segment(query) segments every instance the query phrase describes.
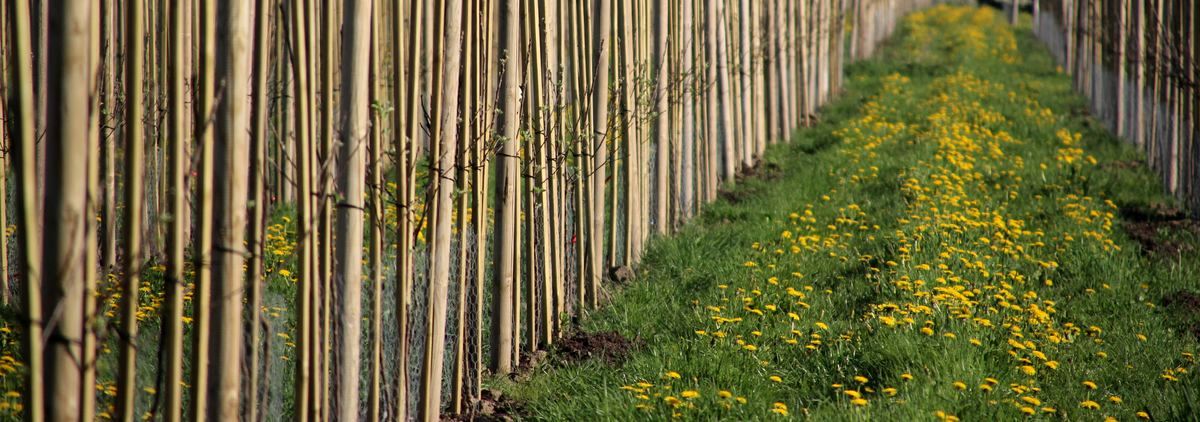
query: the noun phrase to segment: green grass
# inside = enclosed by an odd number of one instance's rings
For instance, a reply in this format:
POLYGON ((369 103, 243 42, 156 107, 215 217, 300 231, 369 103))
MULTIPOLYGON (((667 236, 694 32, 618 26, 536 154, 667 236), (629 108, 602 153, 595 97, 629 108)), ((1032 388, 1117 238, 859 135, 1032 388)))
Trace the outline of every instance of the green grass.
MULTIPOLYGON (((1195 420, 1200 412, 1200 382, 1196 377, 1197 339, 1185 331, 1199 319, 1194 308, 1161 306, 1166 298, 1200 290, 1200 256, 1193 249, 1180 256, 1147 255, 1122 231, 1121 211, 1174 205, 1146 167, 1122 165, 1142 160, 1139 154, 1086 115, 1086 105, 1025 25, 1014 34, 992 12, 962 13, 963 9, 938 9, 920 23, 909 22, 878 58, 850 66, 846 91, 823 111, 820 125, 797 132, 791 142, 770 148, 765 161, 780 168, 776 177, 745 180, 730 188, 735 194, 708 207, 678 235, 653 242, 636 281, 616 291, 612 302, 582 320, 583 332, 616 331, 642 344, 624 362, 613 365, 597 360, 566 362, 553 357, 520 382, 495 377, 487 383, 522 404, 522 416, 533 420, 768 419, 780 416, 775 403, 783 403, 794 418, 907 420, 957 417, 967 420, 1016 419, 1027 406, 1039 419, 1120 419, 1195 420), (935 184, 950 164, 935 137, 935 116, 942 93, 967 106, 956 120, 972 128, 969 139, 1004 149, 1000 157, 985 149, 965 152, 974 167, 961 173, 963 193, 935 184), (1082 152, 1069 162, 1060 161, 1060 128, 1080 135, 1082 152), (938 295, 936 277, 976 294, 964 300, 938 295), (975 220, 998 215, 1006 217, 1007 232, 975 220), (880 128, 862 119, 870 113, 897 127, 880 128), (1044 321, 1032 322, 1031 304, 1050 313, 1044 321), (1045 360, 1008 340, 1031 341, 1045 360), (856 406, 844 390, 859 391, 868 404, 856 406), (918 198, 909 180, 918 182, 930 199, 918 198), (1045 119, 1025 112, 1040 107, 1052 111, 1045 119), (973 47, 971 36, 981 36, 985 49, 973 47), (820 236, 808 244, 797 243, 800 236, 820 236), (1084 401, 1094 401, 1101 409, 1082 409, 1084 401), (987 120, 981 111, 999 114, 1000 120, 987 120), (883 316, 902 320, 892 328, 883 316), (1027 363, 1037 375, 1021 372, 1027 363), (786 294, 791 287, 804 297, 786 294)), ((1195 233, 1164 230, 1163 237, 1184 245, 1200 245, 1195 233)))

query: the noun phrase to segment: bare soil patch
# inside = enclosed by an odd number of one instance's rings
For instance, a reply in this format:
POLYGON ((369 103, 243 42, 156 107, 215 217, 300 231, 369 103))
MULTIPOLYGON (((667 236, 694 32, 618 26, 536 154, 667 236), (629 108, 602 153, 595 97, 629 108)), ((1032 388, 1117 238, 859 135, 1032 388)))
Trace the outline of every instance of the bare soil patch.
POLYGON ((629 339, 614 331, 593 333, 576 332, 555 344, 555 355, 567 362, 577 362, 595 358, 600 359, 610 365, 619 365, 625 361, 637 346, 637 341, 629 339))
POLYGON ((498 390, 484 389, 481 393, 480 400, 465 414, 444 416, 441 421, 452 422, 467 421, 490 422, 503 422, 519 420, 525 415, 525 410, 523 405, 507 396, 498 390))
POLYGON ((1140 245, 1143 252, 1150 256, 1157 257, 1175 257, 1194 250, 1194 245, 1179 240, 1179 236, 1172 235, 1187 232, 1200 235, 1200 221, 1188 217, 1184 211, 1177 208, 1158 205, 1147 208, 1121 208, 1121 215, 1123 222, 1123 227, 1128 235, 1140 245))
POLYGON ((1163 297, 1161 301, 1162 306, 1166 308, 1170 319, 1177 321, 1181 324, 1181 328, 1189 334, 1200 340, 1200 293, 1186 290, 1179 290, 1163 297))

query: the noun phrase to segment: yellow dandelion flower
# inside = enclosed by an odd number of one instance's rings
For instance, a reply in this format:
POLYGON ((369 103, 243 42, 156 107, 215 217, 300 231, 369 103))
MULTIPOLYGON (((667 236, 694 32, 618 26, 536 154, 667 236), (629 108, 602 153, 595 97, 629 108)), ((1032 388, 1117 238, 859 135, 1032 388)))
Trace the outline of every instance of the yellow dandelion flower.
POLYGON ((1100 404, 1096 402, 1091 400, 1085 400, 1080 403, 1080 407, 1086 409, 1090 409, 1095 410, 1100 408, 1100 404))

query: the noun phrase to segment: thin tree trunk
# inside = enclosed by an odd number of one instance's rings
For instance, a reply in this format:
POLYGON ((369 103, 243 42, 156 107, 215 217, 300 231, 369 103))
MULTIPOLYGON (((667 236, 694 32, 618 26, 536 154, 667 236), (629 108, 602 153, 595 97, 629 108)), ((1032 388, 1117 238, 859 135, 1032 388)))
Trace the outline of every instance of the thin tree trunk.
POLYGON ((369 76, 370 33, 372 0, 351 0, 344 3, 343 28, 361 28, 348 31, 341 44, 342 56, 349 64, 342 74, 341 87, 341 148, 338 160, 338 195, 341 199, 337 207, 338 226, 336 270, 337 294, 341 301, 339 308, 339 363, 336 401, 337 419, 347 421, 356 420, 358 414, 360 347, 362 311, 361 307, 363 232, 366 148, 370 129, 369 76))
MULTIPOLYGON (((9 138, 7 124, 0 124, 0 147, 3 151, 0 155, 0 225, 6 228, 9 224, 8 193, 8 164, 11 160, 12 142, 9 138)), ((0 2, 0 58, 4 59, 0 65, 0 95, 6 95, 9 89, 8 78, 12 64, 9 60, 11 49, 9 33, 11 26, 8 1, 0 2)), ((0 285, 0 305, 11 306, 11 284, 8 255, 9 249, 7 229, 0 236, 0 285)), ((7 122, 10 116, 9 107, 6 101, 0 100, 0 121, 7 122)))
POLYGON ((732 109, 731 86, 728 55, 727 25, 725 21, 724 0, 709 0, 711 9, 709 13, 710 25, 715 28, 716 38, 710 48, 715 50, 715 56, 710 58, 716 67, 717 81, 720 91, 720 123, 723 152, 722 180, 728 184, 733 182, 736 175, 736 139, 734 130, 736 126, 732 109))
POLYGON ((599 20, 593 32, 592 49, 596 65, 592 107, 593 116, 594 164, 591 187, 593 197, 597 200, 593 205, 591 219, 592 224, 589 241, 591 261, 590 282, 587 288, 588 304, 593 308, 598 307, 601 280, 603 276, 603 269, 599 267, 604 260, 603 242, 605 234, 605 219, 606 167, 608 159, 608 148, 607 144, 609 127, 608 115, 609 95, 609 79, 612 9, 611 0, 593 0, 593 19, 599 20))
POLYGON ((624 215, 626 223, 625 250, 622 265, 631 267, 640 259, 642 234, 644 229, 643 218, 644 213, 641 204, 643 148, 641 141, 641 119, 638 94, 639 90, 635 49, 636 43, 634 35, 639 17, 634 9, 633 0, 623 0, 621 6, 621 37, 620 66, 621 70, 622 110, 621 121, 623 129, 623 137, 626 148, 626 188, 624 194, 625 206, 624 215))
POLYGON ((171 7, 169 20, 174 31, 168 31, 170 53, 167 74, 167 99, 168 115, 167 119, 169 168, 168 175, 170 189, 168 193, 168 213, 172 216, 167 233, 167 267, 164 317, 166 350, 163 360, 165 374, 164 409, 164 421, 175 422, 182 420, 182 405, 184 394, 183 383, 184 333, 183 323, 185 286, 185 228, 184 210, 187 206, 188 193, 185 184, 185 172, 190 163, 186 154, 186 146, 190 139, 191 133, 185 125, 184 110, 185 95, 184 80, 190 69, 184 68, 184 51, 190 47, 184 41, 183 27, 184 11, 188 8, 188 4, 176 4, 171 7))
POLYGON ((1137 36, 1135 51, 1137 55, 1135 60, 1134 83, 1134 108, 1133 112, 1134 140, 1135 145, 1141 149, 1145 148, 1146 137, 1145 114, 1145 97, 1146 79, 1145 75, 1147 55, 1146 50, 1146 32, 1145 5, 1143 1, 1133 2, 1136 19, 1136 28, 1131 32, 1137 36))
POLYGON ((752 59, 754 116, 756 124, 755 128, 756 158, 760 161, 770 139, 768 131, 768 118, 770 114, 766 89, 766 81, 768 69, 766 68, 765 57, 767 49, 763 25, 764 21, 764 0, 755 0, 751 12, 751 26, 753 33, 752 43, 753 55, 752 59))
POLYGON ((249 318, 248 322, 249 344, 247 348, 247 380, 245 388, 246 406, 246 420, 257 422, 259 410, 258 390, 259 382, 259 356, 263 271, 263 262, 266 209, 267 155, 269 117, 267 113, 269 100, 268 83, 270 65, 271 13, 273 0, 257 0, 254 13, 254 33, 252 107, 252 134, 250 147, 249 196, 251 211, 249 216, 248 243, 250 250, 247 271, 249 318))
MULTIPOLYGON (((102 264, 106 275, 112 272, 116 266, 116 168, 115 128, 104 139, 103 163, 104 171, 104 204, 102 217, 103 231, 103 239, 102 264)), ((116 40, 115 17, 117 13, 115 0, 104 0, 104 20, 105 24, 104 37, 107 42, 105 48, 104 93, 104 117, 106 121, 115 121, 115 105, 117 96, 115 90, 116 64, 116 40)))
POLYGON ((218 6, 218 49, 217 70, 218 80, 223 82, 222 100, 214 119, 216 130, 214 140, 216 163, 216 218, 214 230, 213 292, 216 296, 212 313, 218 332, 212 347, 212 360, 218 363, 211 368, 214 381, 210 386, 210 393, 215 399, 207 411, 209 420, 234 420, 240 413, 243 290, 244 236, 246 227, 249 156, 248 112, 245 99, 249 93, 250 58, 252 37, 249 2, 230 1, 218 6))
POLYGON ((491 331, 491 356, 490 367, 493 374, 507 374, 513 370, 512 348, 508 346, 513 340, 513 331, 514 261, 513 256, 516 246, 516 225, 518 224, 516 210, 517 195, 519 124, 522 73, 521 52, 520 8, 518 2, 504 2, 502 30, 504 74, 503 95, 503 122, 501 130, 502 151, 497 158, 498 172, 501 181, 497 184, 496 206, 499 211, 499 218, 496 223, 495 268, 493 275, 493 297, 491 331))
POLYGON ((670 136, 668 87, 669 67, 668 40, 669 36, 668 17, 668 0, 656 0, 654 14, 656 18, 654 33, 654 55, 656 62, 655 90, 652 96, 655 106, 654 112, 655 126, 654 130, 656 150, 655 166, 656 176, 655 191, 656 205, 654 221, 658 235, 666 235, 669 231, 669 205, 670 199, 669 172, 669 148, 670 136))
POLYGON ((1125 30, 1127 19, 1126 15, 1127 13, 1126 9, 1127 5, 1122 2, 1115 5, 1116 12, 1116 33, 1117 37, 1116 44, 1116 85, 1115 89, 1116 99, 1116 108, 1114 121, 1116 134, 1119 136, 1126 136, 1126 124, 1125 119, 1127 103, 1126 105, 1126 52, 1127 34, 1125 30))
POLYGON ((88 101, 89 3, 83 0, 58 3, 49 17, 49 24, 62 29, 53 33, 48 45, 48 78, 44 80, 48 107, 56 109, 56 124, 47 128, 46 144, 47 162, 53 167, 46 175, 46 221, 44 266, 50 273, 42 287, 43 308, 48 310, 47 326, 50 330, 44 352, 46 364, 44 373, 34 374, 50 381, 46 394, 49 399, 44 408, 47 421, 73 421, 81 416, 81 382, 82 370, 77 360, 80 355, 84 329, 84 278, 86 263, 86 236, 88 168, 88 101))
MULTIPOLYGON (((97 227, 96 217, 99 204, 99 171, 101 131, 101 97, 98 90, 102 67, 100 51, 100 5, 92 2, 89 11, 89 40, 87 72, 86 76, 89 96, 87 162, 87 187, 84 222, 86 253, 83 283, 83 336, 81 361, 82 375, 80 383, 81 407, 80 420, 95 420, 97 393, 95 389, 97 365, 97 338, 96 334, 98 262, 97 227)), ((6 264, 0 272, 7 286, 6 264)), ((0 247, 0 253, 4 254, 2 260, 7 263, 7 251, 0 247)), ((4 213, 0 211, 0 222, 7 222, 4 213)), ((8 198, 0 190, 0 203, 8 198)), ((0 172, 5 170, 0 160, 0 172)))
MULTIPOLYGON (((8 225, 8 194, 7 190, 8 180, 8 163, 11 159, 12 143, 8 139, 7 128, 5 124, 0 124, 0 162, 0 228, 5 228, 0 234, 0 305, 11 306, 11 283, 8 256, 9 249, 8 244, 8 233, 6 229, 8 225)), ((7 122, 10 115, 8 111, 8 104, 0 104, 0 121, 7 122)), ((2 69, 0 74, 7 78, 7 69, 2 69)), ((0 28, 0 34, 5 33, 6 28, 0 28)), ((0 57, 8 57, 4 52, 0 52, 0 57)), ((0 92, 7 92, 8 87, 4 87, 0 92)))
POLYGON ((340 33, 340 23, 337 17, 338 12, 333 0, 321 0, 319 17, 323 31, 318 31, 320 53, 317 70, 320 78, 320 104, 319 109, 320 135, 317 156, 318 160, 319 200, 317 211, 319 215, 318 232, 319 251, 317 255, 319 294, 316 299, 319 304, 321 322, 319 331, 317 383, 313 384, 318 390, 314 404, 321 420, 328 420, 335 400, 330 391, 337 389, 333 361, 333 339, 335 332, 333 311, 335 290, 334 246, 335 178, 337 164, 334 139, 335 135, 334 108, 338 98, 334 89, 337 38, 340 33))
POLYGON ((36 162, 37 185, 36 190, 39 194, 35 201, 37 208, 37 217, 39 231, 44 228, 44 212, 46 172, 46 161, 47 155, 45 139, 47 131, 47 80, 48 64, 49 4, 51 0, 29 0, 34 9, 33 32, 34 39, 33 50, 34 64, 34 94, 36 98, 33 104, 36 109, 35 113, 36 162))
POLYGON ((681 24, 680 55, 682 62, 680 68, 680 89, 682 105, 682 136, 679 140, 681 147, 680 154, 682 170, 680 175, 681 183, 679 195, 680 211, 681 220, 685 221, 690 219, 693 207, 696 173, 694 160, 695 152, 696 127, 695 116, 696 112, 695 101, 695 84, 697 72, 692 51, 696 40, 693 36, 693 0, 683 0, 681 4, 680 19, 681 24))
POLYGON ((552 267, 548 272, 554 287, 554 295, 553 322, 556 335, 562 335, 561 316, 564 310, 566 270, 564 266, 565 245, 564 240, 565 219, 562 214, 565 185, 563 177, 564 167, 561 160, 563 143, 562 112, 564 91, 562 85, 565 81, 561 69, 560 49, 562 45, 560 32, 564 27, 558 0, 545 1, 546 53, 546 65, 549 72, 549 91, 548 132, 547 139, 549 151, 547 174, 549 181, 549 212, 548 217, 550 225, 550 260, 552 267))
POLYGON ((760 51, 765 84, 765 113, 767 128, 766 144, 776 144, 783 133, 782 121, 780 113, 780 76, 778 70, 779 57, 776 48, 778 37, 778 29, 774 20, 778 7, 776 0, 761 0, 762 10, 771 10, 771 15, 761 12, 756 16, 759 27, 758 32, 761 38, 760 51))
POLYGON ((719 177, 718 150, 720 117, 720 104, 718 77, 719 70, 716 49, 718 44, 717 33, 717 13, 716 0, 704 0, 704 23, 703 30, 704 46, 703 55, 705 63, 705 77, 703 81, 706 120, 705 137, 705 153, 706 161, 705 170, 704 203, 710 203, 715 199, 719 177))
POLYGON ((754 69, 752 65, 752 50, 751 25, 752 17, 750 11, 750 0, 740 0, 740 12, 738 20, 740 25, 740 38, 739 48, 741 55, 740 65, 742 109, 742 142, 743 146, 742 163, 743 170, 753 168, 757 157, 755 136, 753 131, 754 119, 752 115, 757 114, 753 105, 752 73, 754 69))

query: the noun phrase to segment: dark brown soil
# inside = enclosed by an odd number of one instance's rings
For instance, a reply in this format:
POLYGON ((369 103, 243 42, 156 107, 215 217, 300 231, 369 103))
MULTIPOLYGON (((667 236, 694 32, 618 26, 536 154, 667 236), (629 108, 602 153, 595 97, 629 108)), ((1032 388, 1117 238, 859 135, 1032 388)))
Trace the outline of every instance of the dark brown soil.
POLYGON ((632 281, 636 276, 636 275, 633 269, 627 266, 618 266, 610 268, 609 279, 619 285, 625 285, 632 281))
POLYGON ((467 421, 492 422, 504 422, 518 420, 525 414, 525 410, 521 404, 504 395, 499 390, 484 389, 479 400, 473 408, 464 414, 443 416, 442 421, 450 422, 467 421))
POLYGON ((718 195, 721 199, 733 204, 738 204, 758 194, 758 190, 743 186, 731 190, 729 189, 721 189, 718 191, 718 195))
POLYGON ((757 178, 763 180, 772 181, 781 179, 783 174, 781 167, 776 163, 768 161, 764 161, 753 167, 744 168, 742 174, 738 176, 742 179, 751 178, 757 178))
POLYGON ((1163 297, 1161 301, 1162 306, 1166 308, 1170 319, 1177 321, 1182 324, 1182 329, 1200 341, 1200 293, 1186 290, 1179 290, 1163 297))
POLYGON ((1128 235, 1140 245, 1143 252, 1150 256, 1159 257, 1177 257, 1194 249, 1193 245, 1173 239, 1169 234, 1184 231, 1200 234, 1200 221, 1189 218, 1185 212, 1177 208, 1161 206, 1155 206, 1148 208, 1121 208, 1121 216, 1123 221, 1123 227, 1128 235))
POLYGON ((628 339, 614 331, 594 333, 576 332, 570 336, 559 341, 555 347, 555 355, 567 362, 577 362, 594 358, 603 359, 608 365, 619 365, 625 361, 636 346, 635 341, 628 339))

